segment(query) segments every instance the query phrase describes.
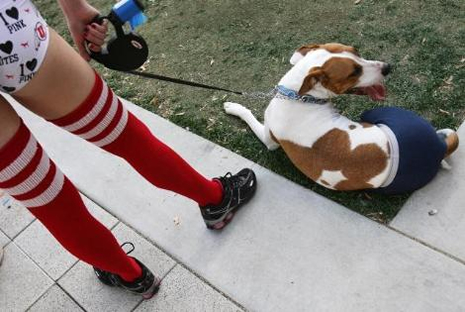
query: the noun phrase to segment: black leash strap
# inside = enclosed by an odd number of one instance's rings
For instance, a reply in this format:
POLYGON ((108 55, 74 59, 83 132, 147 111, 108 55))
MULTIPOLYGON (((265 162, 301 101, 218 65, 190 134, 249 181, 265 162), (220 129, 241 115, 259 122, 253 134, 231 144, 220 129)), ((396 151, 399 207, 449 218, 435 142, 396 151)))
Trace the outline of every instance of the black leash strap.
POLYGON ((244 93, 243 92, 235 91, 223 88, 208 85, 192 82, 179 79, 175 78, 168 77, 151 73, 147 73, 139 71, 134 70, 132 71, 124 71, 124 73, 128 73, 134 75, 152 79, 154 79, 171 82, 179 84, 192 86, 207 89, 214 90, 223 91, 240 95, 244 95, 244 93))

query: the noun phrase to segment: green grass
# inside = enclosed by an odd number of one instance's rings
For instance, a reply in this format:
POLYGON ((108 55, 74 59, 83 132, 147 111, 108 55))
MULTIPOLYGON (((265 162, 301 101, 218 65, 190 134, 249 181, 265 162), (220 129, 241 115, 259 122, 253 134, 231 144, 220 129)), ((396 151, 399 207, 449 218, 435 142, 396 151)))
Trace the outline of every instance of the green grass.
MULTIPOLYGON (((437 127, 458 127, 464 118, 465 46, 465 2, 461 0, 421 0, 409 1, 391 0, 387 1, 363 0, 357 5, 348 0, 341 1, 291 0, 286 1, 268 0, 243 1, 219 0, 148 1, 149 23, 138 30, 149 43, 151 56, 147 71, 228 88, 247 91, 269 91, 290 67, 288 62, 292 52, 302 44, 313 43, 340 42, 356 46, 365 58, 389 61, 395 68, 387 83, 389 99, 384 103, 374 103, 362 97, 342 96, 335 101, 342 113, 355 121, 363 110, 382 105, 396 105, 415 111, 428 119, 437 127)), ((282 151, 268 152, 242 121, 225 114, 221 108, 225 100, 243 103, 261 118, 269 101, 250 99, 227 94, 126 76, 100 68, 112 87, 122 96, 204 137, 252 160, 351 209, 380 222, 386 222, 393 218, 408 196, 383 196, 367 194, 363 192, 333 192, 315 184, 297 171, 282 151)), ((36 2, 51 25, 63 34, 67 34, 65 25, 54 0, 37 0, 36 2)), ((105 13, 114 1, 90 1, 105 13)))

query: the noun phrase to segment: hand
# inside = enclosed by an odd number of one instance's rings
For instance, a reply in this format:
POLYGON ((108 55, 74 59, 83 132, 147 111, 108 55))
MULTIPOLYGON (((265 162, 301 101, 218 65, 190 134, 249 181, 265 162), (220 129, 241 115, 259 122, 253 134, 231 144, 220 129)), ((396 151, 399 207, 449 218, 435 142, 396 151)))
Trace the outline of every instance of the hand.
POLYGON ((79 10, 73 10, 65 11, 65 14, 70 32, 80 54, 85 60, 89 61, 90 57, 86 48, 86 43, 90 50, 95 52, 99 52, 105 40, 106 34, 108 30, 107 21, 100 25, 96 23, 91 23, 92 21, 99 13, 96 9, 88 4, 86 3, 80 6, 79 10))

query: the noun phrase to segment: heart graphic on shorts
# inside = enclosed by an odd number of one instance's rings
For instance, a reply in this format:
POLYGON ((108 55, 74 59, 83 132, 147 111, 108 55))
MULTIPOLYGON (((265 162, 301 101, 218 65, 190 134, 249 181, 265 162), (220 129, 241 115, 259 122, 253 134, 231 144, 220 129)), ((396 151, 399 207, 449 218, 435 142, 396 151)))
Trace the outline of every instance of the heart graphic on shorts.
POLYGON ((8 41, 2 44, 0 44, 0 50, 7 54, 10 54, 12 52, 13 48, 13 43, 10 41, 8 41))
POLYGON ((27 61, 26 63, 26 67, 32 72, 36 68, 37 64, 37 59, 33 58, 35 59, 30 60, 32 61, 27 61))
POLYGON ((7 9, 5 12, 8 16, 17 20, 19 16, 19 13, 17 8, 15 7, 10 8, 12 9, 7 9))
POLYGON ((10 93, 16 90, 17 89, 13 87, 9 87, 3 86, 2 89, 7 92, 10 93))

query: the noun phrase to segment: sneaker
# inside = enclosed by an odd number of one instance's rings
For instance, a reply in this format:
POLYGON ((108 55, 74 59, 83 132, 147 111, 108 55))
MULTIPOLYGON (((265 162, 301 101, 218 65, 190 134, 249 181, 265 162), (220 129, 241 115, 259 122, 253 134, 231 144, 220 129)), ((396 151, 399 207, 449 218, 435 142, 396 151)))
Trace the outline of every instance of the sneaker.
POLYGON ((229 171, 225 176, 213 179, 218 181, 223 185, 224 195, 222 202, 218 205, 209 205, 201 207, 201 212, 207 228, 215 230, 219 230, 225 227, 233 218, 236 212, 241 206, 249 201, 253 196, 256 190, 257 185, 256 176, 252 170, 245 168, 233 176, 229 171))
MULTIPOLYGON (((136 258, 132 257, 138 264, 142 268, 142 273, 141 277, 132 282, 127 282, 122 279, 119 275, 98 269, 99 268, 94 267, 94 271, 98 279, 103 283, 109 286, 115 286, 120 287, 129 292, 134 294, 141 295, 145 299, 150 299, 158 292, 161 281, 153 275, 153 273, 142 263, 136 258)), ((135 249, 132 243, 127 242, 122 245, 123 248, 126 245, 132 245, 132 250, 126 254, 129 254, 135 249)))

